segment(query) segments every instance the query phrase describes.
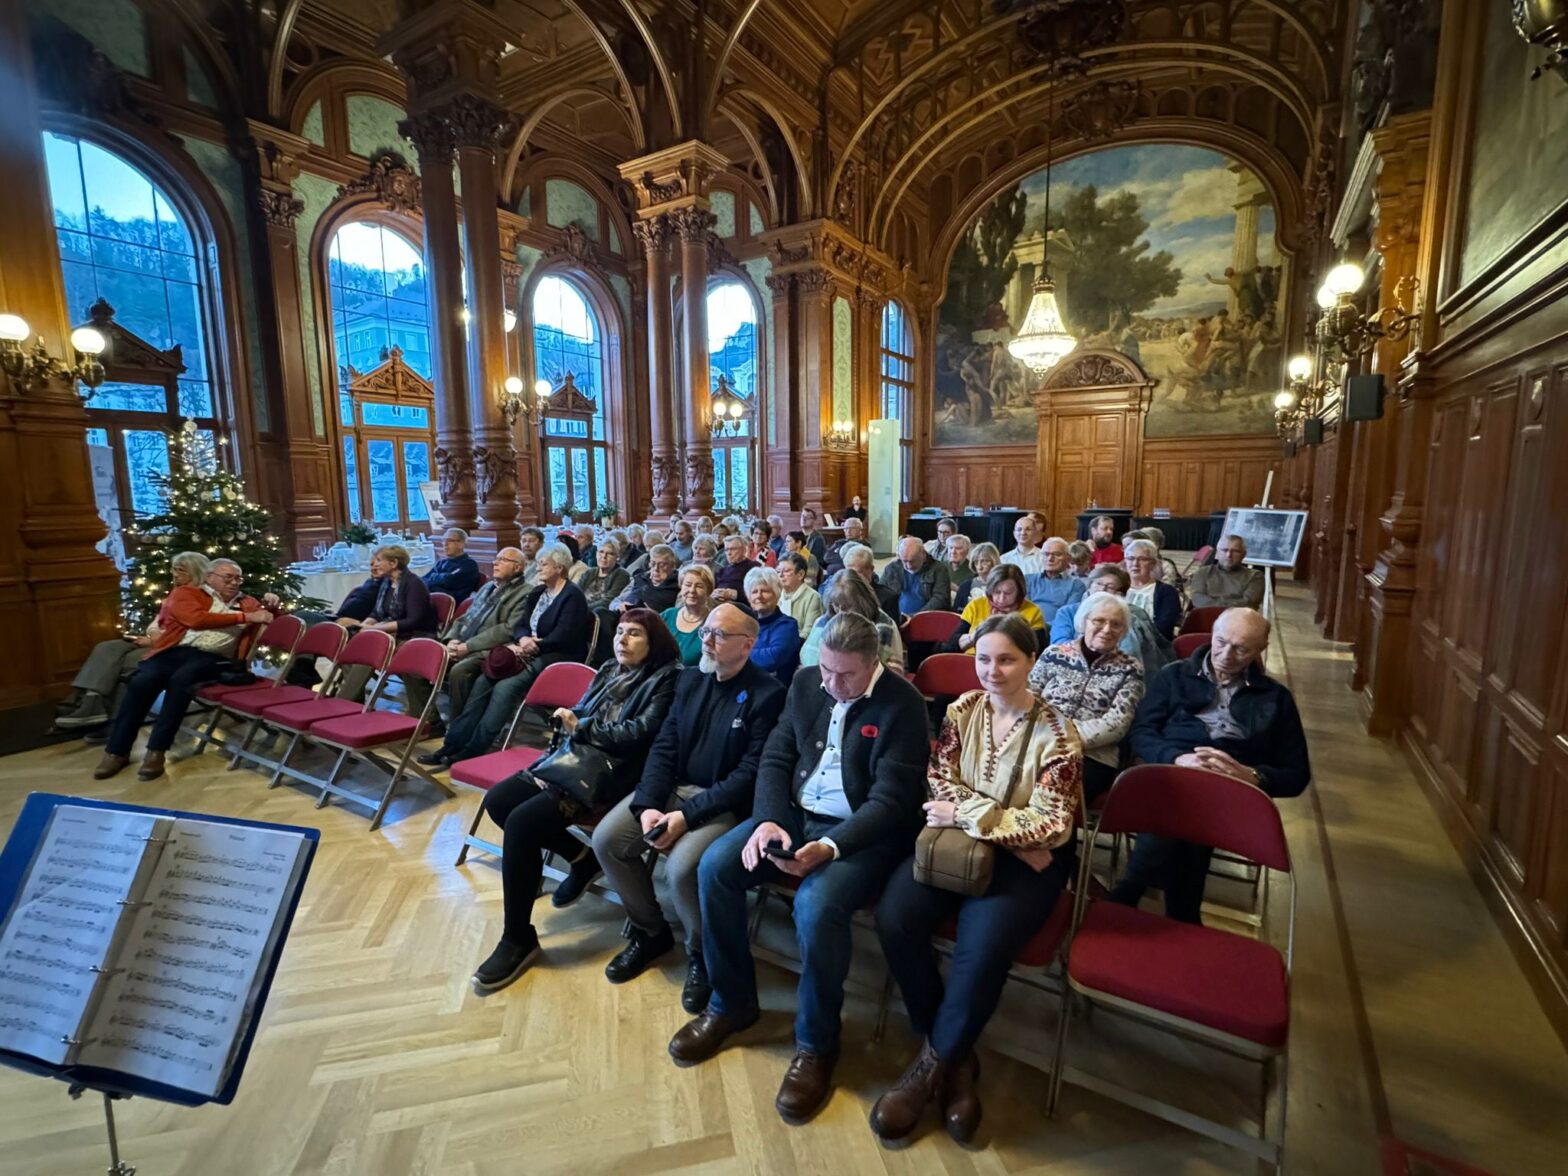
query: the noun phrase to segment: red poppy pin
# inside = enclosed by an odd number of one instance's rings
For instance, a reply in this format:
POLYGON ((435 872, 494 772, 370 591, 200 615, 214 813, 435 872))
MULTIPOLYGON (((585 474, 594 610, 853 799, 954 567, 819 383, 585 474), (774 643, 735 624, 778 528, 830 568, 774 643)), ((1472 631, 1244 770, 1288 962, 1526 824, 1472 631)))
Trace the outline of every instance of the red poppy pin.
POLYGON ((867 724, 860 727, 860 734, 864 737, 871 739, 875 739, 879 734, 879 729, 875 725, 867 724))

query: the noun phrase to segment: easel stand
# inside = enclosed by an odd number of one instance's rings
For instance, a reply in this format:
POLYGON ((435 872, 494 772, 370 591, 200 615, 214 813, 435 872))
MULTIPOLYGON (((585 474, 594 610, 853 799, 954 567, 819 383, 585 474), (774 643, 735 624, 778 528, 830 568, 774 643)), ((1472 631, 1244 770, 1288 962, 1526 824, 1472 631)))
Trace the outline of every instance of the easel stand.
MULTIPOLYGON (((102 1095, 105 1115, 107 1138, 110 1156, 110 1165, 106 1171, 108 1176, 135 1176, 136 1168, 120 1159, 113 1109, 113 1100, 124 1096, 103 1091, 102 1095)), ((89 1088, 78 1084, 73 1084, 67 1089, 71 1099, 78 1099, 89 1088)))

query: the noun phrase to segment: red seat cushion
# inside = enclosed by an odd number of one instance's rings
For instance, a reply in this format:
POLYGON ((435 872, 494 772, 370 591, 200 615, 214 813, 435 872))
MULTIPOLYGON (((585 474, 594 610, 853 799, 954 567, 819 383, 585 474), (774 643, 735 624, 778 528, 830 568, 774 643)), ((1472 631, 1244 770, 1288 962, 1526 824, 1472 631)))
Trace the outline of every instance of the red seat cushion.
POLYGON ((362 713, 363 704, 343 699, 314 697, 306 701, 264 708, 263 716, 267 723, 297 731, 309 730, 315 722, 362 713))
POLYGON ((387 711, 372 712, 329 719, 313 724, 308 731, 313 739, 327 740, 339 745, 354 748, 374 747, 396 742, 405 742, 420 724, 419 718, 387 711))
POLYGON ((304 702, 316 698, 315 691, 307 687, 286 685, 279 687, 252 687, 224 697, 222 701, 225 707, 238 713, 257 716, 266 708, 285 704, 304 702))
POLYGON ((517 772, 531 766, 544 755, 544 749, 529 747, 515 747, 456 762, 451 766, 450 777, 455 782, 485 790, 489 790, 517 772))
POLYGON ((242 684, 231 684, 213 683, 198 689, 197 698, 207 702, 215 702, 242 693, 254 691, 264 691, 271 693, 275 688, 264 681, 242 684))
POLYGON ((1267 1047, 1282 1048, 1288 1036, 1289 1009, 1288 979, 1281 954, 1271 945, 1237 935, 1168 919, 1160 915, 1105 901, 1093 901, 1069 950, 1068 973, 1077 984, 1267 1047))

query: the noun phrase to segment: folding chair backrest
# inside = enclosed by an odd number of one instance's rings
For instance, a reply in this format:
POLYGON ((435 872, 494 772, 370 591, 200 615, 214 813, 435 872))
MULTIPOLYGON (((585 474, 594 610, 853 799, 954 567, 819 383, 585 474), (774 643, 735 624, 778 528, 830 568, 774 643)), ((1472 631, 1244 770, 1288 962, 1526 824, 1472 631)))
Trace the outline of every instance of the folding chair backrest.
POLYGON ((423 679, 432 685, 433 691, 438 690, 448 662, 448 651, 442 643, 430 638, 412 638, 400 644, 393 655, 387 676, 410 674, 423 679))
POLYGON ((306 631, 306 623, 298 617, 290 614, 283 614, 274 618, 263 630, 255 646, 256 651, 271 650, 281 652, 286 655, 292 654, 306 631))
POLYGON ((466 614, 472 606, 474 601, 474 596, 471 595, 463 600, 456 608, 452 618, 454 620, 460 618, 466 614))
POLYGON ((434 592, 430 594, 430 599, 437 616, 437 631, 444 631, 447 626, 453 618, 456 607, 455 599, 449 594, 444 592, 434 592))
POLYGON ((962 616, 955 612, 940 610, 918 612, 909 616, 902 626, 905 643, 920 642, 940 643, 947 641, 962 622, 962 616))
POLYGON ((1279 871, 1290 872, 1290 857, 1283 827, 1275 801, 1256 786, 1213 772, 1164 764, 1142 764, 1120 773, 1102 807, 1098 831, 1115 834, 1147 833, 1218 848, 1279 871))
POLYGON ((1182 634, 1198 633, 1205 634, 1211 632, 1217 619, 1226 609, 1222 606, 1205 606, 1190 609, 1179 628, 1182 634))
POLYGON ((348 636, 347 632, 341 625, 328 621, 311 626, 306 632, 295 651, 297 658, 326 658, 334 661, 341 655, 348 636))
POLYGON ((1213 554, 1215 549, 1213 545, 1206 544, 1195 551, 1189 566, 1201 566, 1205 564, 1213 554))
POLYGON ((1175 653, 1178 658, 1185 659, 1190 657, 1200 648, 1208 646, 1211 642, 1211 632, 1187 632, 1176 636, 1173 644, 1175 653))
POLYGON ((368 666, 377 671, 384 672, 392 655, 396 641, 388 631, 374 629, 361 629, 352 636, 338 660, 339 668, 351 665, 368 666))
POLYGON ((522 704, 526 707, 573 707, 580 701, 590 686, 595 675, 593 668, 579 662, 561 662, 545 667, 532 684, 522 704))
POLYGON ((960 653, 939 653, 926 658, 921 664, 915 676, 914 685, 924 695, 936 697, 956 697, 980 687, 973 657, 960 653))

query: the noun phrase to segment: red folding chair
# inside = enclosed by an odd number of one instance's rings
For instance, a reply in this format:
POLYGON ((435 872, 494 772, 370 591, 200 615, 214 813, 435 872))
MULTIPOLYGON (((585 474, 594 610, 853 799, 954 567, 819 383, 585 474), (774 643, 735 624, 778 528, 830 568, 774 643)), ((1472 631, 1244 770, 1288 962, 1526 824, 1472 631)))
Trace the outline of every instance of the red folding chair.
POLYGON ((466 614, 472 606, 474 601, 474 596, 471 595, 463 600, 456 608, 452 616, 453 620, 460 618, 466 614))
POLYGON ((228 740, 218 738, 217 729, 220 720, 225 712, 221 705, 223 699, 244 692, 260 689, 270 690, 281 686, 296 659, 296 652, 306 632, 307 624, 297 616, 284 614, 274 618, 263 630, 252 652, 252 656, 265 653, 281 654, 284 660, 274 676, 259 682, 231 685, 215 683, 203 687, 196 692, 196 701, 206 707, 183 727, 198 738, 194 754, 201 755, 210 742, 222 747, 228 740))
POLYGON ((436 632, 444 632, 446 628, 453 618, 456 608, 456 601, 450 594, 438 591, 430 593, 430 599, 437 616, 436 632))
MULTIPOLYGON (((527 746, 514 748, 510 745, 521 717, 530 707, 550 708, 574 706, 583 698, 596 672, 584 663, 560 662, 546 667, 533 682, 513 718, 503 739, 501 750, 452 763, 449 775, 452 783, 486 792, 517 772, 530 766, 543 756, 544 748, 527 746)), ((503 850, 496 843, 480 839, 476 835, 484 810, 481 801, 454 864, 463 865, 470 847, 480 848, 499 856, 503 850)))
POLYGON ((332 679, 339 659, 348 640, 348 632, 335 622, 322 622, 310 627, 296 647, 289 667, 272 683, 262 686, 253 686, 225 694, 218 705, 223 712, 250 725, 237 746, 231 738, 224 741, 223 747, 230 752, 230 771, 238 766, 238 751, 248 748, 249 741, 260 728, 260 714, 268 707, 287 702, 300 702, 316 697, 316 690, 310 687, 286 684, 287 670, 302 661, 313 662, 324 657, 331 663, 324 684, 332 679))
POLYGON ((268 787, 276 787, 288 771, 287 764, 300 742, 304 731, 315 721, 358 713, 368 709, 370 704, 337 697, 346 669, 351 666, 365 666, 383 677, 397 645, 392 633, 376 629, 360 629, 349 640, 320 689, 301 700, 246 700, 247 709, 254 709, 256 721, 235 753, 231 769, 242 759, 273 769, 268 787), (248 748, 253 734, 262 728, 291 737, 282 757, 276 760, 248 748))
POLYGON ((955 698, 980 687, 974 658, 966 653, 937 653, 924 660, 915 675, 913 684, 929 701, 944 698, 955 698))
POLYGON ((1190 608, 1179 629, 1180 634, 1209 634, 1218 618, 1225 610, 1224 606, 1206 606, 1190 608))
POLYGON ((962 623, 962 616, 955 612, 943 610, 931 610, 908 615, 900 625, 900 632, 906 651, 906 659, 913 670, 917 670, 927 657, 939 646, 949 640, 962 623))
POLYGON ((326 805, 331 794, 362 805, 372 801, 337 782, 349 758, 368 762, 388 774, 388 781, 376 805, 369 829, 376 830, 382 822, 391 797, 407 771, 411 769, 450 797, 455 795, 453 789, 414 761, 414 752, 448 670, 449 654, 444 644, 429 638, 413 638, 399 645, 363 712, 311 722, 303 731, 308 742, 338 751, 338 758, 328 776, 320 780, 321 791, 316 807, 326 805), (411 675, 424 679, 430 685, 424 709, 416 716, 374 709, 390 678, 411 675), (377 753, 391 749, 398 756, 395 763, 377 753))
POLYGON ((1185 632, 1177 635, 1174 640, 1174 650, 1177 657, 1183 659, 1191 657, 1198 649, 1207 646, 1211 643, 1211 632, 1185 632))
MULTIPOLYGON (((1054 1113, 1064 1079, 1246 1152, 1276 1166, 1281 1165, 1285 1130, 1289 988, 1295 921, 1295 886, 1291 884, 1285 952, 1260 938, 1174 921, 1152 912, 1088 897, 1081 883, 1067 962, 1068 991, 1059 1021, 1048 1113, 1054 1113), (1126 1015, 1263 1066, 1263 1114, 1256 1137, 1065 1065, 1066 1031, 1075 995, 1116 1014, 1126 1015), (1278 1127, 1272 1139, 1267 1131, 1267 1107, 1271 1086, 1279 1090, 1278 1127)), ((1106 799, 1095 831, 1116 834, 1146 833, 1211 846, 1289 875, 1292 867, 1283 826, 1273 799, 1254 786, 1211 772, 1168 765, 1140 765, 1122 772, 1106 799)), ((1084 854, 1079 882, 1088 877, 1089 857, 1084 854)))

